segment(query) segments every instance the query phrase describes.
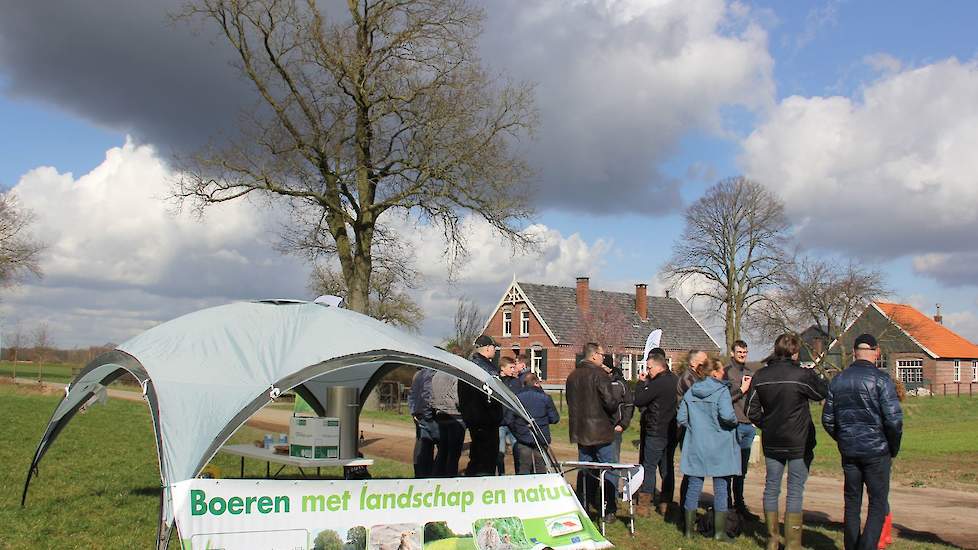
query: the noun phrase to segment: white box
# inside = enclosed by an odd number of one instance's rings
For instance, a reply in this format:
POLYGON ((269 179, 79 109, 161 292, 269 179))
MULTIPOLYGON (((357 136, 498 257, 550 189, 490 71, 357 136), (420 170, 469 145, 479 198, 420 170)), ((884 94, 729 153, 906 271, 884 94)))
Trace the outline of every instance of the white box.
POLYGON ((290 421, 289 444, 290 456, 314 459, 339 459, 340 419, 331 417, 315 417, 293 416, 290 421))

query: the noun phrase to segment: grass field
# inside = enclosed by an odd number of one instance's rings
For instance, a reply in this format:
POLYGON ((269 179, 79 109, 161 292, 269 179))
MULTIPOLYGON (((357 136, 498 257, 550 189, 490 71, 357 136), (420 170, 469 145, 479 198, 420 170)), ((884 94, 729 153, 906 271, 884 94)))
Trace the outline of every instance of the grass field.
MULTIPOLYGON (((907 400, 902 404, 904 411, 904 433, 899 456, 893 463, 893 479, 900 483, 915 486, 930 486, 972 491, 978 491, 978 399, 963 397, 921 397, 907 400)), ((812 406, 812 414, 818 436, 813 473, 826 476, 841 477, 840 457, 835 443, 820 426, 821 406, 812 406)))
MULTIPOLYGON (((105 548, 112 547, 145 548, 151 545, 155 532, 159 487, 158 468, 149 416, 145 406, 137 402, 110 400, 107 405, 94 407, 70 423, 40 465, 40 475, 32 483, 27 508, 20 508, 19 503, 25 473, 38 439, 59 398, 0 383, 0 402, 5 420, 0 426, 0 507, 0 548, 105 548)), ((624 525, 619 522, 610 526, 608 536, 620 548, 640 550, 683 548, 759 548, 760 544, 756 523, 733 545, 721 545, 703 539, 687 542, 674 526, 657 519, 639 518, 635 538, 628 536, 624 525)), ((822 527, 806 528, 806 545, 819 550, 841 548, 840 531, 822 527)), ((379 460, 371 470, 375 477, 403 477, 410 474, 410 465, 379 460)), ((214 463, 229 477, 238 476, 238 458, 219 454, 214 463)), ((943 545, 901 540, 891 547, 896 550, 911 549, 932 550, 950 548, 943 545)), ((246 477, 263 477, 265 467, 259 462, 247 461, 246 477)), ((259 432, 246 428, 234 438, 239 441, 250 441, 259 437, 259 432)))
MULTIPOLYGON (((81 365, 70 365, 47 363, 41 363, 40 366, 42 380, 50 382, 69 383, 72 378, 72 369, 79 369, 81 365)), ((12 377, 16 371, 17 378, 37 379, 38 375, 38 365, 34 363, 27 363, 19 362, 15 363, 8 361, 0 361, 0 377, 12 377)))

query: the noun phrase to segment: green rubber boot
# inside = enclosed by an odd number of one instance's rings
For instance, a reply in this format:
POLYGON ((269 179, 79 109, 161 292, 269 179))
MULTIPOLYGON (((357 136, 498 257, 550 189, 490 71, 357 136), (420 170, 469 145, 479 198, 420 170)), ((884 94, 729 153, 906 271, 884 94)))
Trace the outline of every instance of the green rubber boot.
POLYGON ((695 525, 696 521, 696 510, 684 510, 685 514, 685 537, 688 539, 692 539, 694 535, 696 527, 695 525))
POLYGON ((726 532, 726 528, 727 512, 714 511, 714 540, 725 542, 732 542, 734 539, 728 536, 726 532))

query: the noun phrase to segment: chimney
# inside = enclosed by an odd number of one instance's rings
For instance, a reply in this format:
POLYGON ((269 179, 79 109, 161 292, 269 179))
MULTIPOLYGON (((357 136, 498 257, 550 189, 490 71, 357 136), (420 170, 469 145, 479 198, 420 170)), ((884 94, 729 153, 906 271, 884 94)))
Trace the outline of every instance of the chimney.
POLYGON ((941 314, 941 306, 940 304, 936 304, 936 313, 933 318, 937 323, 942 324, 943 324, 943 318, 941 314))
POLYGON ((648 309, 647 284, 635 284, 635 291, 636 295, 635 304, 636 311, 642 321, 648 321, 648 309))
POLYGON ((589 277, 579 277, 575 280, 577 281, 576 290, 576 297, 577 305, 580 311, 586 313, 589 311, 589 277))

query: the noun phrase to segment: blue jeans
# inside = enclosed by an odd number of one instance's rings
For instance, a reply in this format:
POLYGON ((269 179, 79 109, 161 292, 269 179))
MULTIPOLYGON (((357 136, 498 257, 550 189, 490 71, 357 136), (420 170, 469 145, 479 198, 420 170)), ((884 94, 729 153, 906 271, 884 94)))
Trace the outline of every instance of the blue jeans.
MULTIPOLYGON (((684 505, 684 509, 688 511, 692 511, 697 510, 700 496, 704 487, 705 478, 696 476, 685 476, 688 480, 688 485, 684 505)), ((722 513, 727 511, 727 488, 728 478, 724 477, 712 477, 714 493, 714 511, 722 513)))
POLYGON ((731 476, 731 485, 732 485, 728 502, 729 506, 745 506, 744 491, 744 483, 749 464, 750 453, 753 441, 756 434, 756 429, 753 425, 741 423, 737 427, 737 439, 741 452, 741 476, 731 476))
POLYGON ((767 471, 764 491, 763 504, 764 512, 777 512, 781 486, 781 480, 787 468, 787 480, 786 513, 801 513, 803 509, 803 494, 809 471, 807 460, 801 458, 786 460, 781 460, 765 457, 767 471))
MULTIPOLYGON (((579 471, 577 482, 577 491, 579 499, 586 510, 589 504, 593 504, 597 510, 601 510, 600 491, 598 484, 599 471, 579 471)), ((612 441, 606 444, 588 446, 578 445, 579 454, 578 461, 605 463, 614 463, 614 445, 612 441)), ((610 480, 610 476, 605 475, 605 505, 604 510, 606 514, 614 514, 617 510, 617 498, 615 486, 610 480)))
POLYGON ((670 501, 672 497, 674 481, 674 476, 671 457, 667 456, 668 441, 667 437, 645 436, 643 443, 643 456, 644 478, 641 491, 655 496, 656 478, 657 470, 662 479, 660 496, 668 495, 666 502, 670 501))
POLYGON ((505 475, 505 458, 507 442, 513 450, 514 464, 514 471, 518 473, 520 465, 519 456, 516 450, 516 446, 517 440, 508 426, 500 426, 498 430, 499 432, 499 448, 497 458, 497 475, 505 475))

